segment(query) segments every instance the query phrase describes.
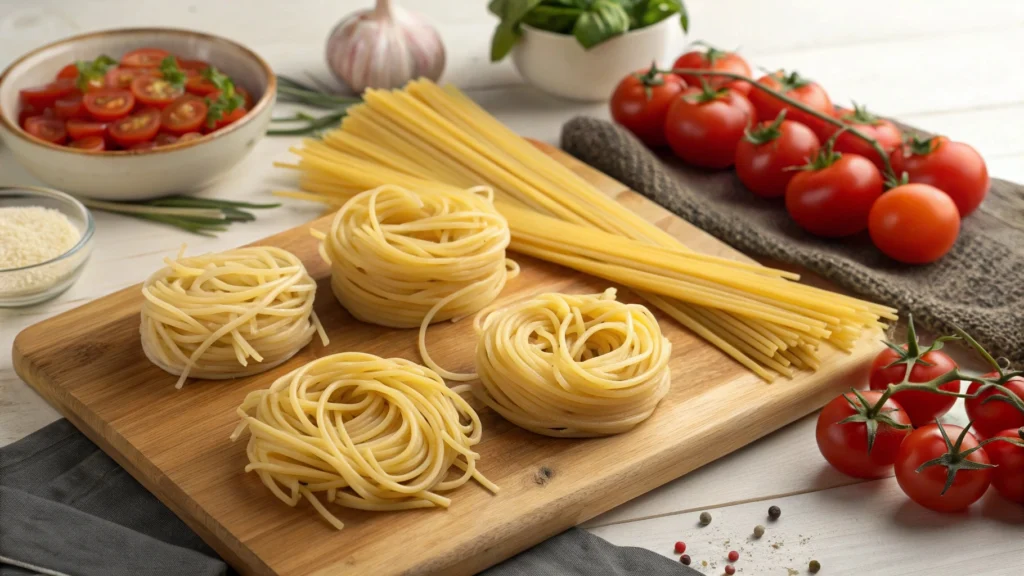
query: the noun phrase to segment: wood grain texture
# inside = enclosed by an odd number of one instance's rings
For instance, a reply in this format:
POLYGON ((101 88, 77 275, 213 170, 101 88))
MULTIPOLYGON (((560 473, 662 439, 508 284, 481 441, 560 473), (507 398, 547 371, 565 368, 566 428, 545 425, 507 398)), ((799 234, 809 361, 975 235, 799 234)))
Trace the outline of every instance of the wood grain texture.
MULTIPOLYGON (((342 351, 359 351, 418 360, 414 330, 392 330, 355 322, 334 299, 329 288, 328 272, 305 225, 261 241, 296 253, 320 284, 315 307, 332 341, 326 349, 316 341, 284 365, 261 375, 230 381, 190 381, 181 391, 173 389, 175 378, 147 362, 137 337, 141 295, 136 285, 26 329, 14 342, 14 363, 18 374, 170 507, 235 567, 247 574, 470 574, 493 564, 571 526, 578 524, 724 455, 815 410, 842 389, 864 379, 868 363, 880 347, 876 338, 865 338, 852 354, 826 351, 822 370, 768 385, 662 315, 658 318, 673 346, 673 387, 652 418, 628 434, 596 440, 563 440, 537 436, 514 427, 482 408, 485 436, 479 448, 481 470, 503 489, 494 497, 472 482, 452 493, 452 508, 379 514, 337 509, 347 528, 337 533, 305 503, 294 509, 279 502, 252 474, 246 475, 244 443, 227 440, 237 421, 235 410, 249 391, 267 387, 275 378, 316 357, 342 351)), ((614 181, 545 145, 541 147, 624 204, 702 252, 748 259, 614 181)), ((539 291, 600 292, 608 283, 555 266, 516 255, 524 274, 511 282, 499 300, 510 301, 539 291)), ((450 370, 471 369, 474 344, 471 322, 433 326, 428 335, 432 356, 450 370)), ((329 222, 323 218, 310 224, 323 230, 329 222)), ((619 292, 624 300, 636 300, 626 291, 619 292)), ((158 256, 149 265, 160 267, 158 256)))

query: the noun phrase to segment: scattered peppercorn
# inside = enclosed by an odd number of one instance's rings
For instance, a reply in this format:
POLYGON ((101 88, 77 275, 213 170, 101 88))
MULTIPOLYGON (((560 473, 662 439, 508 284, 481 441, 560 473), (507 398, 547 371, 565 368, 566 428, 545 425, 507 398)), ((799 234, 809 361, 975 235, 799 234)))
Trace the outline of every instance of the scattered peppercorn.
POLYGON ((759 539, 764 535, 765 531, 765 527, 762 525, 757 525, 754 529, 753 534, 755 538, 759 539))
POLYGON ((687 566, 691 564, 691 558, 688 554, 684 554, 680 557, 680 562, 681 560, 682 564, 687 565, 687 566))
POLYGON ((771 506, 768 511, 768 515, 771 520, 777 520, 781 515, 781 509, 777 506, 771 506))
POLYGON ((708 566, 708 562, 706 560, 702 560, 702 565, 703 567, 707 567, 708 566))
POLYGON ((727 575, 731 575, 735 574, 736 570, 734 566, 730 565, 726 565, 725 568, 725 572, 727 575))
POLYGON ((820 563, 816 559, 809 562, 808 571, 813 574, 818 573, 821 567, 820 563))
POLYGON ((701 526, 706 526, 710 524, 712 520, 712 517, 710 513, 705 511, 701 513, 699 517, 699 521, 701 526))
POLYGON ((677 541, 674 546, 674 550, 676 554, 680 554, 684 553, 686 549, 686 545, 685 543, 681 541, 677 541))
POLYGON ((739 559, 740 555, 739 555, 738 551, 733 550, 728 553, 728 558, 730 562, 735 562, 739 559))

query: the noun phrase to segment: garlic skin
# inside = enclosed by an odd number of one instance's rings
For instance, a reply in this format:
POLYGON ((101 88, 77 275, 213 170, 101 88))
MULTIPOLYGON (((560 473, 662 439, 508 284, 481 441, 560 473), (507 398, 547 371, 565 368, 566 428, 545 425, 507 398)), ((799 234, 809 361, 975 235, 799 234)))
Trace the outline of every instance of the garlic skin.
POLYGON ((410 80, 422 77, 437 80, 442 74, 445 64, 445 51, 439 33, 421 17, 392 4, 391 0, 377 0, 375 8, 354 13, 345 18, 337 25, 328 38, 326 52, 327 63, 334 75, 357 93, 361 93, 367 88, 391 89, 401 87, 410 80))

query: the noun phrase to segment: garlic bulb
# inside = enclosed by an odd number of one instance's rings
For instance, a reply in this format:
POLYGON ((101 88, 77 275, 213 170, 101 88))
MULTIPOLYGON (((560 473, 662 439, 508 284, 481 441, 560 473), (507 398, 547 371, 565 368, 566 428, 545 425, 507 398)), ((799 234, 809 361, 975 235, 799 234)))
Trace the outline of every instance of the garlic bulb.
POLYGON ((354 13, 341 21, 332 32, 327 42, 326 59, 333 73, 355 91, 361 93, 367 88, 387 89, 400 87, 410 80, 421 77, 437 80, 443 71, 445 63, 445 52, 439 33, 421 17, 392 5, 391 0, 377 0, 375 8, 354 13))

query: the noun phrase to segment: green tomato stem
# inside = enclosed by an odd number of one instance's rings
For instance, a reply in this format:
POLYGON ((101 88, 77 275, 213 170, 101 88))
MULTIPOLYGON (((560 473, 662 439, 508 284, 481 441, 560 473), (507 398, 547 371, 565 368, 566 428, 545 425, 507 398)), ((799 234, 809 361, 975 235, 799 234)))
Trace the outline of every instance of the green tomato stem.
POLYGON ((755 81, 751 78, 737 73, 685 68, 665 70, 662 73, 672 73, 682 75, 709 76, 722 77, 746 81, 754 88, 762 91, 801 111, 835 126, 846 129, 846 131, 866 142, 874 148, 881 158, 883 163, 886 181, 890 183, 895 183, 899 181, 893 169, 888 155, 877 140, 831 116, 822 113, 798 101, 755 81))

